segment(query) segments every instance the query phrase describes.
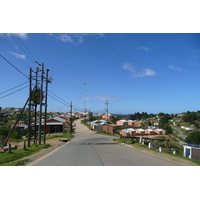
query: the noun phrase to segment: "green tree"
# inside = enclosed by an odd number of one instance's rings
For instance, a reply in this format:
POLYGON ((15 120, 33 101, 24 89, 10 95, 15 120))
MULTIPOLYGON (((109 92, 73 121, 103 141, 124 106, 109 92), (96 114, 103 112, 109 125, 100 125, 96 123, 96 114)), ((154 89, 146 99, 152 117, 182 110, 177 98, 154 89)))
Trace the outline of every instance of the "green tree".
POLYGON ((171 126, 167 123, 164 125, 164 129, 167 133, 168 134, 173 133, 171 126))
POLYGON ((160 119, 160 117, 164 116, 164 113, 160 112, 159 114, 158 112, 158 116, 160 119))
POLYGON ((188 122, 192 124, 193 124, 195 120, 197 120, 198 117, 196 112, 192 112, 188 111, 182 118, 182 119, 184 122, 188 122))
POLYGON ((194 131, 192 132, 186 137, 185 142, 187 143, 200 144, 200 131, 194 131))
POLYGON ((0 136, 7 136, 10 131, 10 128, 8 127, 2 126, 4 127, 0 127, 0 136))
POLYGON ((11 138, 17 141, 22 138, 22 137, 19 132, 18 129, 18 127, 15 127, 12 134, 11 133, 11 138))
POLYGON ((164 125, 167 124, 170 118, 168 114, 166 114, 162 116, 159 122, 159 128, 163 128, 164 130, 164 125))

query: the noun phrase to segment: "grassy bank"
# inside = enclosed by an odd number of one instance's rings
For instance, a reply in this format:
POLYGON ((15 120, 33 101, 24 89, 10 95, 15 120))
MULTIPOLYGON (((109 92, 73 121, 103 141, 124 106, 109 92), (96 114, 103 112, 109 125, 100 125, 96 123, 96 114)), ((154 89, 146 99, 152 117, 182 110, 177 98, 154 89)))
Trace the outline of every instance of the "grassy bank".
POLYGON ((13 150, 10 152, 4 152, 0 153, 0 166, 11 166, 22 165, 28 159, 24 160, 18 160, 20 159, 27 156, 31 155, 41 150, 41 149, 48 148, 52 145, 49 144, 42 144, 37 146, 35 145, 31 145, 30 147, 26 147, 26 149, 23 149, 13 150), (13 162, 14 161, 16 162, 13 162))
MULTIPOLYGON (((161 153, 159 152, 158 148, 148 148, 148 145, 146 144, 143 145, 139 143, 139 140, 135 139, 131 140, 133 139, 123 138, 118 138, 120 139, 115 139, 115 141, 119 143, 123 143, 127 144, 132 145, 132 146, 137 148, 137 147, 151 151, 157 152, 161 153)), ((168 152, 172 151, 170 150, 172 149, 169 149, 171 147, 168 147, 168 150, 167 147, 168 146, 172 145, 171 144, 175 145, 173 143, 164 141, 165 142, 159 142, 159 146, 163 145, 164 148, 161 149, 165 150, 161 152, 162 154, 166 154, 176 157, 190 161, 198 165, 200 165, 200 161, 188 158, 181 155, 176 155, 168 152)), ((176 146, 173 147, 175 148, 173 150, 175 150, 176 146)), ((178 144, 175 144, 176 145, 178 144)))
MULTIPOLYGON (((21 159, 27 156, 31 155, 43 149, 51 147, 50 143, 49 145, 47 141, 53 139, 58 138, 58 140, 62 138, 68 138, 70 141, 74 136, 74 131, 72 134, 66 133, 62 134, 58 134, 50 135, 50 137, 46 136, 46 142, 45 144, 37 145, 37 146, 33 144, 29 147, 27 145, 26 149, 21 149, 13 150, 10 152, 0 152, 0 166, 16 166, 23 165, 24 163, 28 161, 28 159, 21 159)), ((43 137, 42 140, 43 142, 43 137)))

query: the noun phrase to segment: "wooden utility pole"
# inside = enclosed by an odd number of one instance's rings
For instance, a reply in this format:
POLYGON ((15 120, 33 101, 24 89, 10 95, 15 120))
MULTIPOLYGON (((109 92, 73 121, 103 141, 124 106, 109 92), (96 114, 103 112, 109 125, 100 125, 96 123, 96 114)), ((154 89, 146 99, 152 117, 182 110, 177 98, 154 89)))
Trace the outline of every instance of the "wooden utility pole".
MULTIPOLYGON (((106 101, 105 105, 106 103, 106 108, 107 118, 107 122, 108 120, 108 104, 109 104, 107 100, 106 101)), ((109 127, 107 125, 107 130, 109 133, 109 127)))
POLYGON ((15 127, 19 120, 22 115, 22 113, 23 113, 25 108, 29 101, 29 98, 28 98, 25 104, 24 105, 24 106, 16 121, 8 135, 3 144, 2 147, 3 148, 7 142, 15 127))
POLYGON ((106 103, 106 107, 107 119, 108 121, 108 104, 109 104, 107 100, 106 101, 105 105, 106 103))
POLYGON ((44 131, 43 129, 44 135, 44 141, 43 141, 45 144, 46 140, 46 124, 47 116, 46 118, 47 112, 47 105, 48 107, 47 103, 47 99, 48 93, 47 95, 48 91, 48 86, 49 80, 48 75, 49 69, 47 69, 46 72, 46 84, 45 99, 45 113, 44 118, 45 116, 44 121, 44 131))
POLYGON ((40 108, 39 123, 38 138, 38 143, 40 146, 41 142, 41 138, 42 124, 42 107, 43 93, 43 84, 44 74, 43 76, 44 70, 44 63, 42 63, 41 79, 40 86, 40 108))
POLYGON ((72 101, 70 104, 70 134, 72 134, 72 101))
POLYGON ((29 117, 28 120, 29 118, 28 127, 28 146, 30 147, 31 132, 31 98, 32 84, 32 68, 30 68, 29 83, 29 106, 28 104, 29 108, 28 107, 29 111, 28 114, 29 112, 29 117))
MULTIPOLYGON (((37 130, 37 102, 34 102, 34 107, 35 105, 34 112, 34 119, 35 117, 34 126, 34 144, 36 144, 37 130)), ((36 67, 36 73, 35 71, 36 75, 35 78, 36 76, 35 81, 35 90, 38 90, 38 85, 37 87, 38 83, 38 75, 39 69, 40 68, 36 67)))

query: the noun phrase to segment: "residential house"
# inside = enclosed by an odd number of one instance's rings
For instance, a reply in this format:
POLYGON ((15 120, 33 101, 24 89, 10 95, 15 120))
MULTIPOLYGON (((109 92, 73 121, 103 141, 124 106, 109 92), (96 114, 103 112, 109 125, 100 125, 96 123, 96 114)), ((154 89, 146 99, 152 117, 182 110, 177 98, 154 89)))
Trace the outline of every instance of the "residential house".
POLYGON ((151 135, 154 134, 154 130, 152 129, 146 129, 145 132, 145 134, 151 135))
POLYGON ((78 118, 83 118, 83 113, 76 112, 75 114, 74 112, 75 117, 78 118))
POLYGON ((125 137, 129 137, 130 135, 128 130, 126 129, 124 129, 120 131, 119 134, 125 137))
POLYGON ((60 118, 61 117, 56 117, 52 119, 48 119, 46 123, 46 133, 55 133, 64 132, 64 130, 66 123, 66 119, 60 118))
POLYGON ((182 144, 183 148, 184 148, 183 155, 185 157, 186 157, 200 161, 200 145, 188 144, 182 144))
POLYGON ((65 122, 65 125, 68 125, 70 122, 70 116, 66 115, 62 115, 58 117, 66 120, 65 122))
POLYGON ((143 129, 136 129, 136 133, 135 131, 136 135, 144 135, 145 134, 145 130, 143 129))
POLYGON ((163 129, 154 129, 154 133, 160 135, 165 135, 166 133, 167 132, 163 129))
POLYGON ((96 121, 92 121, 90 124, 90 126, 91 126, 93 130, 96 130, 98 125, 101 125, 109 123, 105 120, 94 120, 96 121))
POLYGON ((129 131, 129 135, 132 137, 135 136, 136 130, 132 128, 128 128, 127 130, 129 131))
POLYGON ((102 125, 103 127, 103 132, 107 132, 113 134, 114 134, 114 127, 112 125, 108 124, 104 124, 102 125))
POLYGON ((119 120, 115 123, 119 126, 124 126, 128 125, 128 121, 126 120, 119 120))
POLYGON ((194 130, 195 130, 195 127, 189 127, 181 126, 181 128, 189 131, 194 130))
POLYGON ((103 114, 102 117, 102 119, 109 120, 111 120, 115 118, 116 117, 111 114, 110 114, 106 115, 108 114, 103 114))

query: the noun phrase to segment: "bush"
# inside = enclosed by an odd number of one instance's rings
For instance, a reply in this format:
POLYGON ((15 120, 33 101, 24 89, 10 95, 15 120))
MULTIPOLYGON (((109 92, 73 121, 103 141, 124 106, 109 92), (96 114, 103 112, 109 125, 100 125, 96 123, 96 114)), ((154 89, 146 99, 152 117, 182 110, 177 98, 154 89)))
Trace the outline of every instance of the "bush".
POLYGON ((186 142, 187 143, 200 144, 200 131, 194 131, 192 132, 187 136, 185 140, 186 142))
POLYGON ((174 142, 169 141, 171 142, 166 141, 162 142, 158 141, 154 141, 150 143, 152 144, 152 148, 157 149, 160 147, 162 147, 162 152, 171 153, 173 152, 171 151, 176 151, 176 154, 181 155, 182 155, 183 149, 183 147, 178 144, 174 142))

